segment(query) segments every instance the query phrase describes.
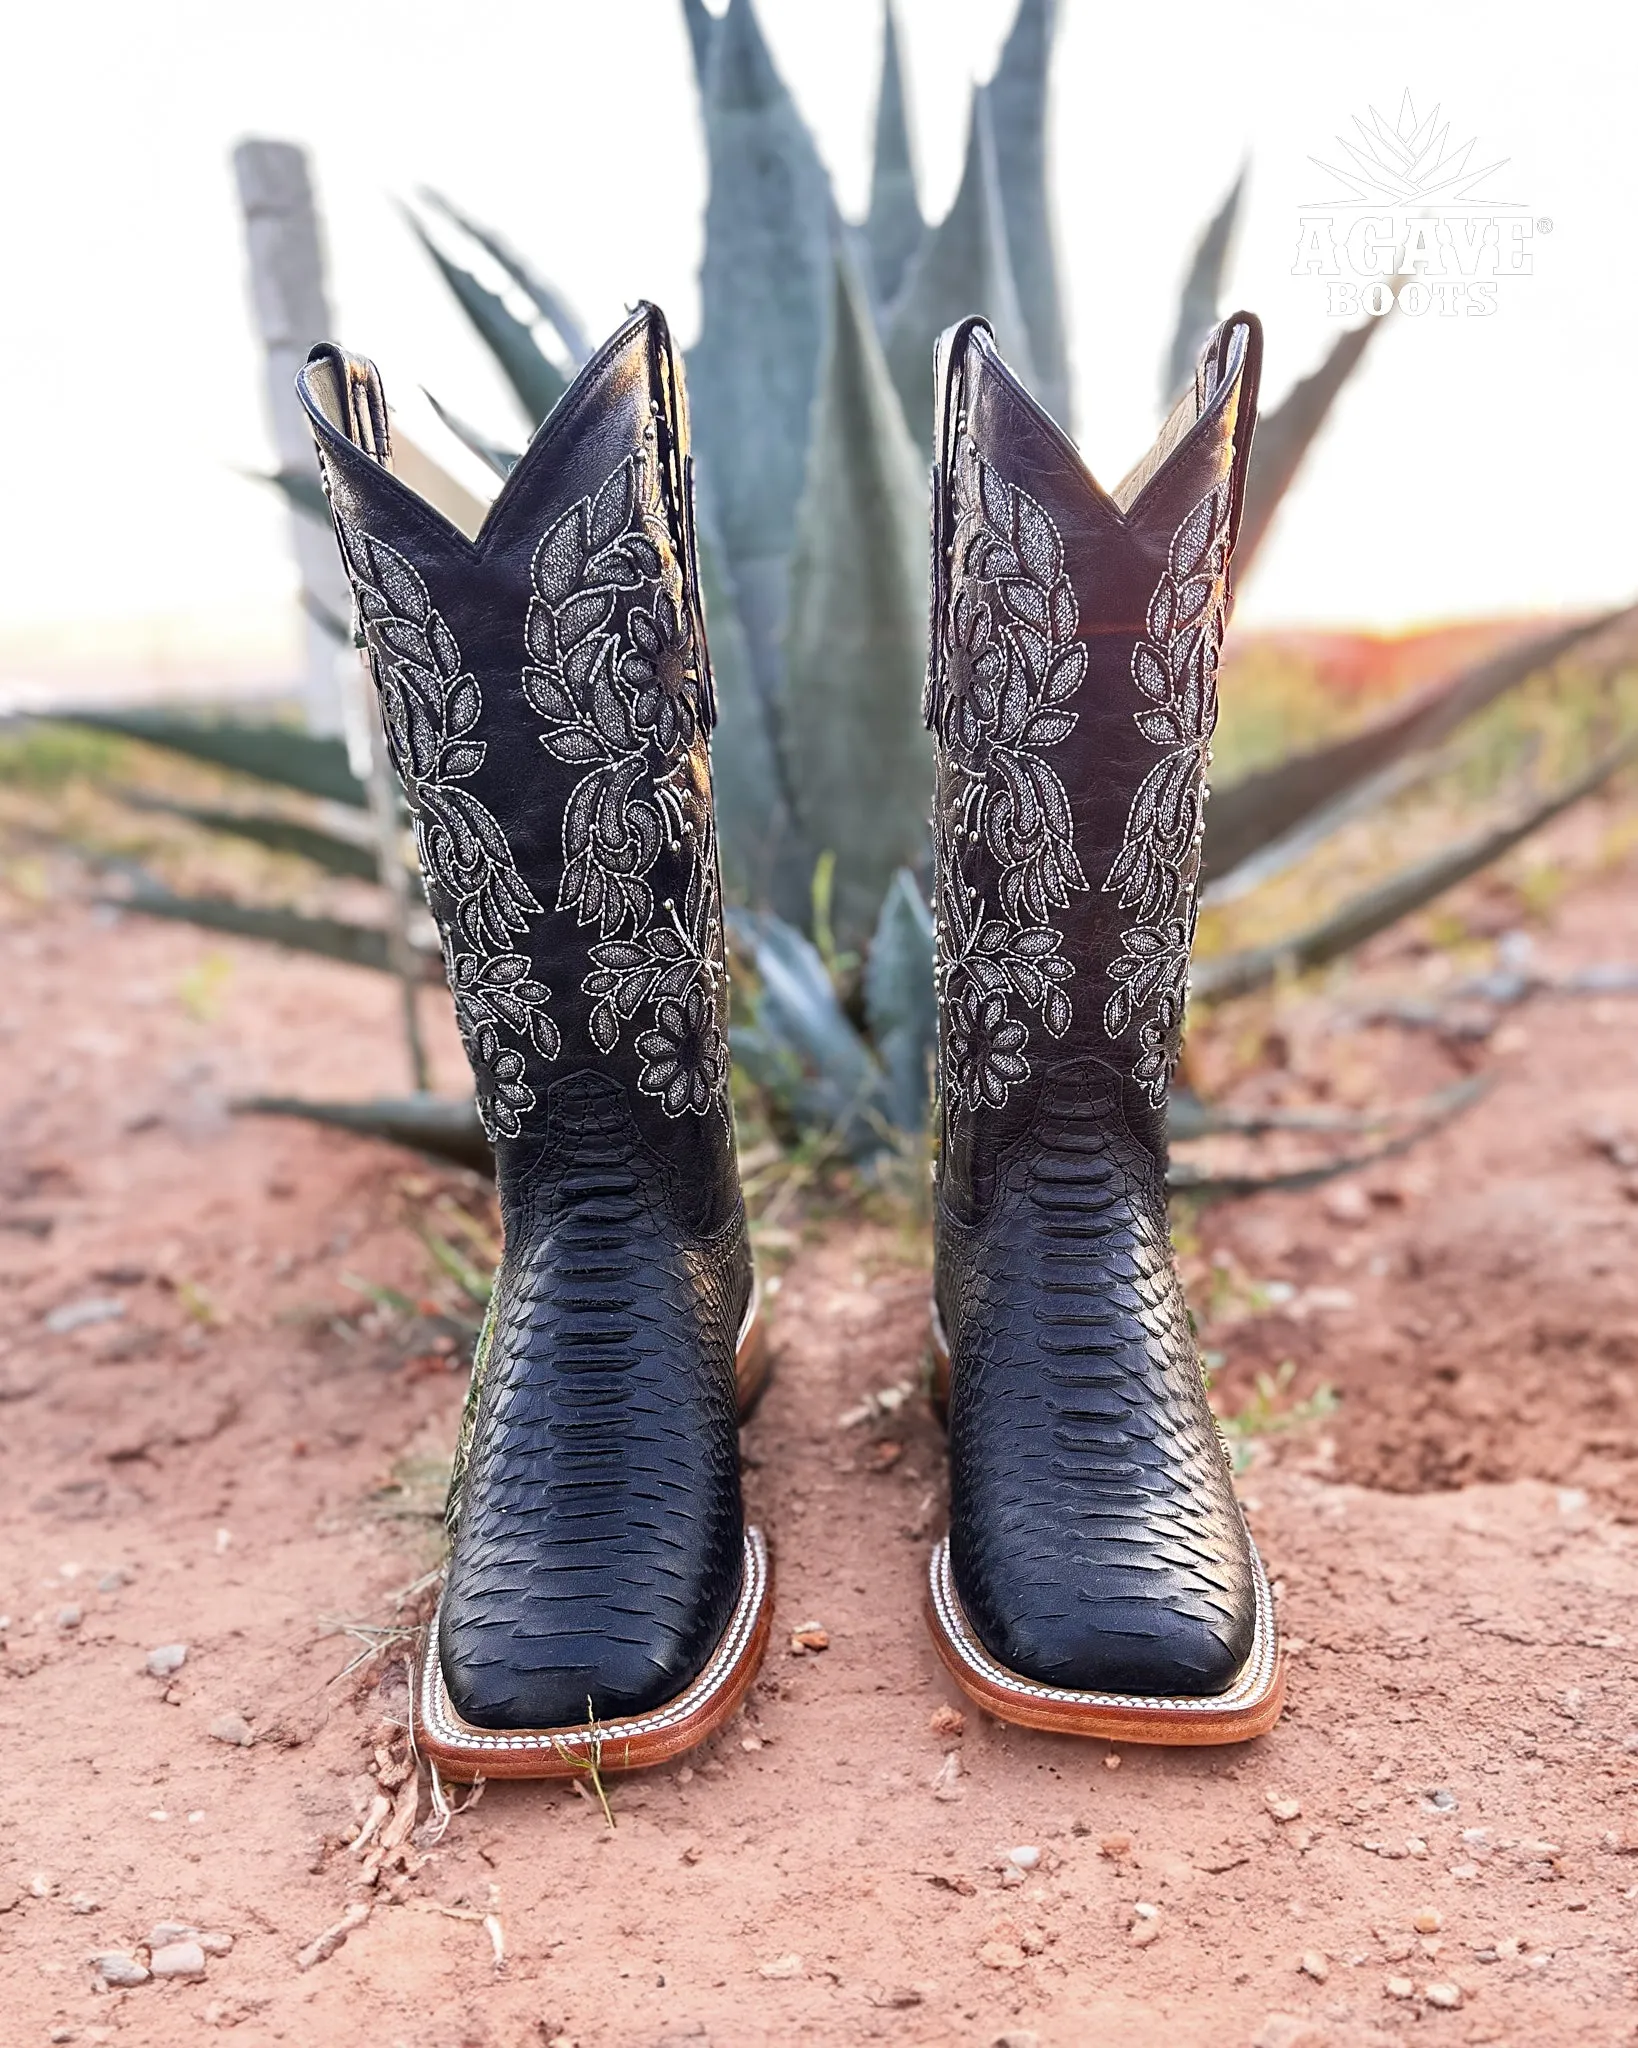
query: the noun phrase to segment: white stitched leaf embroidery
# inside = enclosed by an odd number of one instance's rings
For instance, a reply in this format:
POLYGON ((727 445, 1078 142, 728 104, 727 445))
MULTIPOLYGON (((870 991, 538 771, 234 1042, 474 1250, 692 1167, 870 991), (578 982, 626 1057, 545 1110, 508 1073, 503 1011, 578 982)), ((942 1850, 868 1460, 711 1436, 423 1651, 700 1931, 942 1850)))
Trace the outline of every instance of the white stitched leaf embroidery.
POLYGON ((391 547, 338 517, 336 522, 380 699, 389 750, 410 806, 423 882, 442 935, 444 961, 464 1045, 473 1065, 480 1118, 488 1138, 516 1136, 537 1098, 525 1078, 524 1045, 551 1061, 560 1051, 559 1031, 545 1009, 551 993, 513 942, 543 910, 516 867, 505 834, 492 813, 463 785, 483 766, 487 744, 473 736, 483 708, 480 685, 464 666, 459 648, 415 568, 391 547))
POLYGON ((1167 568, 1147 608, 1146 633, 1133 652, 1131 674, 1148 702, 1135 716, 1139 730, 1165 754, 1143 780, 1130 808, 1121 848, 1102 886, 1135 921, 1121 933, 1122 951, 1109 965, 1113 988, 1104 1010, 1105 1030, 1116 1039, 1138 1022, 1137 1079, 1157 1107, 1164 1098, 1177 1057, 1196 921, 1207 768, 1217 713, 1217 670, 1227 598, 1230 490, 1226 480, 1193 506, 1171 539, 1167 568))
POLYGON ((534 553, 523 689, 547 726, 541 741, 555 759, 584 771, 565 808, 559 909, 598 929, 582 991, 594 999, 588 1028, 603 1053, 616 1049, 624 1026, 646 1008, 648 1025, 633 1042, 641 1064, 638 1085, 672 1117, 725 1109, 729 1064, 719 1000, 725 964, 700 665, 686 593, 647 457, 635 455, 552 525, 534 553), (683 899, 656 902, 649 877, 664 849, 688 854, 683 899))
POLYGON ((1077 856, 1068 795, 1047 753, 1074 730, 1079 715, 1068 708, 1087 670, 1086 648, 1077 641, 1078 606, 1064 568, 1061 538, 1048 513, 1024 491, 1001 478, 963 433, 955 444, 951 481, 957 516, 950 552, 951 590, 940 627, 941 690, 937 966, 942 1012, 942 1083, 947 1099, 972 1109, 1004 1107, 1010 1088, 1029 1078, 1029 1026, 1012 1012, 1015 997, 1056 1038, 1068 1031, 1074 1014, 1068 986, 1074 972, 1051 914, 1089 886, 1077 856), (994 907, 968 879, 960 848, 984 845, 1000 871, 994 907))

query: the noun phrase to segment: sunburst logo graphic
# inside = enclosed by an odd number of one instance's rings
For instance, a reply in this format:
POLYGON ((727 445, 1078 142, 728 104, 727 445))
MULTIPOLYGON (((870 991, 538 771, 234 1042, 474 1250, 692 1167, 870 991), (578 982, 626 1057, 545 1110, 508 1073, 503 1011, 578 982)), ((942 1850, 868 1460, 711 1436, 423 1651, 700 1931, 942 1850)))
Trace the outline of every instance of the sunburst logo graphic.
POLYGON ((1397 119, 1391 122, 1373 106, 1367 118, 1353 117, 1357 141, 1343 135, 1334 138, 1347 160, 1347 167, 1312 156, 1310 161, 1340 183, 1346 193, 1319 203, 1386 204, 1398 207, 1477 205, 1493 208, 1514 204, 1480 191, 1482 184, 1505 166, 1507 158, 1471 168, 1479 140, 1475 137, 1453 148, 1450 121, 1441 121, 1441 106, 1419 118, 1408 88, 1403 96, 1397 119))

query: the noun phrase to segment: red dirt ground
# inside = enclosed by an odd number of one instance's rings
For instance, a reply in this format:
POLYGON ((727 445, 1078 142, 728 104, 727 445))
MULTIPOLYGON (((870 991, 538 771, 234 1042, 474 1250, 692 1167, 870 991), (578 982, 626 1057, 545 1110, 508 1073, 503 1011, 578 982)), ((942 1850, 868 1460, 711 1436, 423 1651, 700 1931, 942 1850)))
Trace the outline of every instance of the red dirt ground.
MULTIPOLYGON (((1637 1000, 1542 998, 1512 1014, 1482 1052, 1383 1027, 1341 1031, 1334 999, 1303 998, 1278 1016, 1286 1100, 1416 1093, 1477 1062, 1496 1076, 1489 1096, 1415 1151, 1356 1180, 1204 1212, 1185 1256, 1228 1410, 1291 1360, 1265 1420, 1336 1410, 1257 1438, 1243 1486, 1293 1648, 1290 1712, 1274 1735, 1239 1752, 1115 1750, 960 1720, 919 1620, 921 1572, 943 1512, 940 1436, 918 1399, 846 1428, 844 1413, 918 1374, 926 1277, 915 1225, 809 1224, 780 1276, 776 1379, 745 1437, 750 1497, 780 1572, 776 1645, 743 1719, 687 1765, 611 1784, 614 1830, 583 1789, 494 1785, 433 1844, 404 1766, 404 1639, 344 1677, 363 1646, 341 1623, 386 1625, 435 1556, 428 1466, 451 1445, 462 1382, 446 1361, 458 1300, 416 1233, 487 1213, 476 1184, 366 1141, 225 1113, 226 1098, 261 1087, 339 1096, 401 1089, 391 989, 367 976, 91 911, 69 897, 0 897, 0 1586, 6 1798, 0 1810, 0 1998, 6 2042, 189 2043, 214 2026, 247 2044, 366 2042, 385 2048, 745 2048, 767 2042, 1347 2048, 1381 2042, 1603 2044, 1637 2038, 1638 1724, 1632 1602, 1638 1590, 1638 1305, 1623 1128, 1638 1128, 1637 1000), (233 1937, 200 1978, 100 1990, 91 1957, 120 1949, 140 1964, 161 1921, 233 1937), (352 1904, 358 1925, 326 1961, 297 1959, 352 1904), (54 1333, 53 1312, 92 1300, 120 1310, 54 1333), (831 1647, 791 1655, 791 1629, 814 1621, 831 1647), (170 1676, 148 1675, 149 1651, 186 1643, 170 1676), (347 1279, 408 1296, 400 1311, 347 1279)), ((1549 964, 1638 959, 1638 899, 1620 873, 1571 894, 1540 941, 1549 964)), ((1403 948, 1378 955, 1378 979, 1422 972, 1403 948)))

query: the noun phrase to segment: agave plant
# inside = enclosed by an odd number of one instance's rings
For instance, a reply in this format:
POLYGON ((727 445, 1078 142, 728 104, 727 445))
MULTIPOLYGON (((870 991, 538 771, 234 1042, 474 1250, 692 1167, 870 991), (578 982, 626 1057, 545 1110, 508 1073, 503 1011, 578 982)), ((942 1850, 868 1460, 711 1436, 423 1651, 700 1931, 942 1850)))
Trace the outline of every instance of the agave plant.
MULTIPOLYGON (((754 1015, 735 1032, 741 1064, 800 1127, 827 1133, 862 1160, 920 1130, 925 1118, 933 1027, 931 922, 923 895, 931 753, 918 708, 926 656, 927 486, 932 344, 946 324, 974 310, 989 316, 1002 349, 1066 426, 1072 421, 1068 354, 1047 175, 1048 102, 1056 0, 1022 0, 993 78, 972 94, 962 179, 949 213, 930 224, 920 208, 895 21, 886 7, 869 210, 860 223, 844 220, 815 145, 771 58, 750 0, 730 0, 723 15, 685 0, 709 168, 700 337, 688 358, 700 499, 701 563, 720 709, 714 752, 719 828, 737 948, 754 969, 754 1015)), ((1216 888, 1296 857, 1348 817, 1394 793, 1407 763, 1610 622, 1613 614, 1540 635, 1457 673, 1363 731, 1250 774, 1214 796, 1205 860, 1216 888)), ((497 233, 426 190, 406 219, 505 377, 531 432, 549 414, 589 351, 567 298, 497 233)), ((1254 986, 1287 964, 1318 964, 1423 904, 1614 771, 1620 750, 1504 827, 1420 863, 1283 944, 1200 968, 1203 995, 1254 986)), ((1340 335, 1319 367, 1263 416, 1256 439, 1237 561, 1243 578, 1329 411, 1381 326, 1373 319, 1340 335)), ((339 741, 134 714, 102 724, 346 804, 367 800, 339 741)), ((1204 230, 1187 271, 1160 389, 1168 403, 1217 315, 1245 183, 1243 170, 1204 230)), ((383 966, 391 949, 365 929, 171 896, 147 886, 136 906, 383 966)), ((434 401, 445 425, 499 476, 517 460, 513 446, 434 401)), ((297 508, 325 516, 312 475, 285 471, 273 479, 297 508)), ((434 492, 458 488, 413 449, 417 483, 434 492)), ((352 863, 318 834, 305 851, 341 873, 352 863)), ((267 839, 274 822, 200 820, 267 839)))

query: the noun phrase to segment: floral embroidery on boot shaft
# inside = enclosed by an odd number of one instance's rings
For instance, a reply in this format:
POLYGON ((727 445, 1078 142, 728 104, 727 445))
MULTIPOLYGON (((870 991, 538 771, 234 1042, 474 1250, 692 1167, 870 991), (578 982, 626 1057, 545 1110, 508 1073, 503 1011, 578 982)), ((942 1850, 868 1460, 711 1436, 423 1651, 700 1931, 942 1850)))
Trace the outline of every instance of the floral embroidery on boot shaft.
POLYGON ((1196 927, 1207 768, 1217 713, 1217 670, 1227 600, 1230 488, 1226 480, 1192 507, 1171 540, 1167 568, 1147 608, 1146 634, 1134 648, 1130 673, 1149 704, 1134 715, 1143 736, 1166 753, 1141 784, 1129 810, 1122 847, 1101 887, 1136 917, 1121 934, 1122 950, 1108 968, 1114 987, 1104 1009, 1105 1030, 1117 1039, 1138 1022, 1137 1079, 1157 1108, 1164 1098, 1179 1051, 1191 951, 1196 927))
POLYGON ((525 1046, 549 1062, 561 1050, 558 1028, 546 1012, 549 990, 513 943, 543 911, 515 865, 505 833, 491 811, 464 785, 484 763, 487 744, 473 736, 483 708, 480 685, 464 666, 459 647, 414 567, 394 549, 338 517, 336 521, 381 706, 390 755, 409 802, 424 887, 438 923, 459 1029, 474 1070, 479 1116, 488 1137, 516 1136, 537 1099, 526 1077, 525 1046))
POLYGON ((1074 730, 1079 715, 1067 708, 1087 672, 1087 649, 1077 641, 1078 605, 1064 568, 1061 537, 1049 515, 1031 496, 999 476, 964 433, 956 442, 950 479, 958 514, 951 546, 951 590, 939 628, 941 660, 937 972, 942 1014, 941 1081, 947 1099, 970 1109, 1004 1107, 1011 1088, 1029 1078, 1029 1026, 1012 1012, 1015 999, 1055 1038, 1067 1033, 1074 1015, 1068 985, 1074 972, 1051 914, 1089 886, 1077 856, 1068 795, 1047 753, 1074 730), (962 843, 984 847, 1000 869, 994 906, 967 878, 962 843))
POLYGON ((565 808, 559 909, 598 929, 582 991, 595 999, 589 1026, 599 1051, 613 1052, 625 1025, 646 1007, 650 1026, 638 1035, 639 1085, 669 1116, 702 1115, 726 1100, 728 1049, 721 1022, 720 990, 725 972, 717 856, 711 806, 701 664, 682 575, 656 495, 651 461, 636 454, 553 524, 534 553, 523 689, 547 726, 541 741, 554 758, 584 771, 565 808), (650 876, 663 849, 688 852, 683 899, 655 900, 650 876))

